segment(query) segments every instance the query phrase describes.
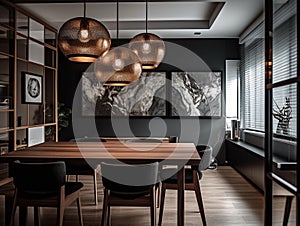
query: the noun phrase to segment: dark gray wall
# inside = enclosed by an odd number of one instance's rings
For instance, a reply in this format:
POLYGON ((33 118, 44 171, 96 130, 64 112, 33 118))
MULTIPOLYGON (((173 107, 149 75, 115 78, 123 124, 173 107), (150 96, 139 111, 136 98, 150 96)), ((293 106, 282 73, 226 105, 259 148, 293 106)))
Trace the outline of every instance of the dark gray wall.
MULTIPOLYGON (((181 142, 194 142, 195 144, 208 143, 214 147, 214 155, 217 156, 218 162, 222 164, 225 160, 224 149, 225 118, 211 119, 186 118, 182 119, 170 118, 151 118, 131 118, 127 120, 126 118, 118 118, 114 119, 114 124, 117 124, 119 134, 115 134, 110 118, 97 118, 81 117, 80 112, 80 104, 73 106, 73 118, 76 123, 77 132, 76 136, 94 136, 93 128, 95 123, 100 136, 151 136, 179 136, 181 142)), ((192 51, 197 55, 209 66, 212 71, 222 71, 222 94, 224 98, 225 66, 225 59, 240 59, 238 39, 177 39, 175 40, 164 40, 168 42, 179 45, 192 51)), ((59 68, 58 72, 59 78, 59 98, 59 102, 64 102, 67 106, 72 107, 74 94, 82 74, 90 64, 70 62, 59 52, 59 68)), ((61 140, 68 140, 74 137, 72 126, 62 130, 59 135, 61 140)), ((178 68, 167 64, 162 64, 155 70, 160 71, 166 71, 169 76, 172 71, 178 71, 178 68)), ((186 62, 190 71, 197 71, 197 65, 186 62)), ((184 63, 186 59, 179 54, 175 58, 184 63)), ((222 110, 224 115, 225 104, 223 98, 222 103, 222 110)), ((120 44, 128 42, 128 40, 120 40, 120 44)), ((167 49, 167 54, 173 52, 167 49)))

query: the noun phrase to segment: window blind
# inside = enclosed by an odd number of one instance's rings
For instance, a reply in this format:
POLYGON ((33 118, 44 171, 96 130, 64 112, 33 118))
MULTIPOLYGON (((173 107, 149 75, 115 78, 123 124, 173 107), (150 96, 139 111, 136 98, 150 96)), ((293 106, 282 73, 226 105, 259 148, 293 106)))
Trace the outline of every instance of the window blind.
MULTIPOLYGON (((264 131, 264 111, 265 107, 264 102, 264 41, 264 24, 260 23, 247 37, 242 47, 241 70, 241 124, 243 128, 253 130, 264 131)), ((273 81, 274 83, 295 77, 297 74, 297 42, 295 9, 296 4, 295 0, 291 0, 277 9, 274 13, 273 52, 273 81)), ((296 121, 297 117, 296 106, 296 84, 275 88, 273 91, 273 109, 278 111, 286 106, 286 97, 288 99, 291 110, 291 118, 288 130, 288 136, 296 137, 296 121)), ((273 123, 274 133, 277 133, 278 120, 273 117, 273 123)))
POLYGON ((243 45, 243 48, 241 62, 241 113, 242 127, 246 129, 261 131, 264 131, 264 65, 264 40, 263 38, 264 24, 261 24, 257 27, 248 35, 247 40, 243 45))

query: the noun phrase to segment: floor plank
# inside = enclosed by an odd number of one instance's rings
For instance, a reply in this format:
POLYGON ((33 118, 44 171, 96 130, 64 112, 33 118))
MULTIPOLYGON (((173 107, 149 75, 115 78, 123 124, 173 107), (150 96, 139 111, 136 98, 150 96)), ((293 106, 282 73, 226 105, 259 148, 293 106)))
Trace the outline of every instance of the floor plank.
MULTIPOLYGON (((230 167, 219 166, 217 170, 205 170, 203 179, 200 181, 203 195, 206 217, 209 226, 258 226, 263 225, 263 208, 264 204, 263 195, 254 187, 250 184, 233 169, 230 167)), ((80 176, 80 179, 85 185, 81 193, 81 197, 84 225, 89 226, 100 225, 102 209, 102 203, 103 193, 101 180, 98 180, 98 188, 99 202, 98 206, 94 206, 93 193, 93 180, 92 176, 80 176)), ((112 207, 112 226, 133 226, 150 225, 150 212, 148 208, 122 207, 112 207)), ((186 225, 191 226, 198 226, 202 225, 195 196, 192 191, 186 191, 185 220, 186 225)), ((163 225, 170 226, 176 225, 176 202, 176 191, 168 190, 166 194, 166 199, 163 222, 163 225)), ((275 197, 273 200, 273 226, 282 225, 282 221, 285 201, 284 197, 275 197)), ((78 222, 76 206, 74 204, 65 211, 64 226, 74 226, 79 225, 78 222)), ((47 208, 42 208, 42 226, 53 226, 56 218, 56 213, 55 209, 47 208)), ((0 194, 0 226, 4 225, 4 198, 0 194)), ((295 225, 295 201, 293 201, 292 210, 289 223, 289 226, 295 225)), ((32 218, 32 210, 29 210, 28 225, 33 225, 32 218)), ((75 176, 70 178, 75 181, 75 176)), ((18 222, 16 215, 16 223, 18 222)))

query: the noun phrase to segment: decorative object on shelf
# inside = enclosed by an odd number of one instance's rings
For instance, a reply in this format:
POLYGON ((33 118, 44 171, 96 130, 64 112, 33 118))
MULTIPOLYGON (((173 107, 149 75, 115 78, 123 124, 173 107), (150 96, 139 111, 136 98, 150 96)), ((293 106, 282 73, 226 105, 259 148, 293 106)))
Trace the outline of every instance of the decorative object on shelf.
POLYGON ((95 62, 98 57, 106 53, 110 49, 111 43, 110 35, 108 31, 104 25, 98 21, 94 19, 86 17, 86 1, 84 0, 84 17, 79 17, 73 18, 69 20, 63 24, 59 31, 58 38, 59 46, 62 52, 69 60, 79 62, 95 62))
POLYGON ((82 115, 85 116, 167 116, 166 109, 166 72, 143 72, 139 80, 136 82, 126 87, 120 87, 102 86, 92 73, 85 72, 82 77, 82 115))
POLYGON ((291 118, 292 109, 290 103, 290 98, 286 97, 285 98, 285 103, 283 107, 281 108, 279 108, 279 107, 275 100, 274 101, 275 104, 277 109, 274 109, 273 107, 273 117, 278 120, 276 131, 277 134, 289 135, 289 123, 292 117, 291 118))
POLYGON ((30 104, 42 104, 43 102, 43 77, 40 75, 33 74, 31 73, 23 72, 23 78, 22 76, 23 82, 22 81, 23 95, 23 103, 30 104))
MULTIPOLYGON (((100 56, 94 64, 95 75, 100 82, 105 86, 126 86, 131 83, 136 81, 140 77, 142 70, 139 58, 131 49, 123 47, 117 46, 104 55, 100 56)), ((119 3, 117 0, 117 40, 119 45, 119 3)))
POLYGON ((133 50, 139 57, 142 65, 142 69, 152 69, 157 68, 163 59, 165 54, 165 45, 162 39, 158 36, 154 34, 150 33, 148 33, 148 1, 146 0, 146 32, 137 35, 131 40, 129 44, 129 48, 133 50))
POLYGON ((240 125, 240 121, 236 119, 232 119, 234 120, 231 120, 231 139, 237 141, 239 140, 239 135, 240 125))
POLYGON ((171 100, 172 105, 171 116, 194 116, 206 118, 217 117, 221 117, 222 111, 222 98, 221 83, 222 81, 221 76, 221 72, 172 72, 172 102, 171 100))

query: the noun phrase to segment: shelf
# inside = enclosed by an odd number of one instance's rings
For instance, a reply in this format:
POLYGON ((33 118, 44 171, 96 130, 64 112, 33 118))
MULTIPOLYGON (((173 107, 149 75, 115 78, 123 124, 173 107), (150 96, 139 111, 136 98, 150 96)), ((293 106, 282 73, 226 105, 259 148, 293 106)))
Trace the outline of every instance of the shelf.
POLYGON ((17 145, 16 148, 18 150, 23 149, 27 147, 27 144, 19 144, 21 145, 17 145))
POLYGON ((0 105, 0 112, 14 112, 14 109, 2 109, 0 105))
POLYGON ((0 128, 0 133, 5 133, 10 132, 15 130, 12 128, 0 128))
POLYGON ((16 130, 24 130, 25 129, 37 127, 44 126, 46 127, 47 126, 55 125, 55 123, 52 123, 48 124, 40 124, 34 125, 24 126, 16 127, 16 130))

